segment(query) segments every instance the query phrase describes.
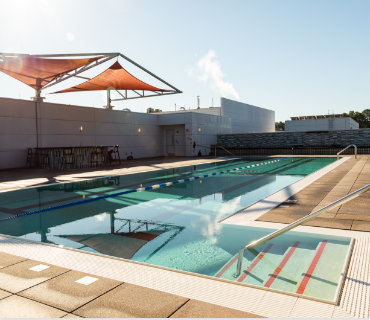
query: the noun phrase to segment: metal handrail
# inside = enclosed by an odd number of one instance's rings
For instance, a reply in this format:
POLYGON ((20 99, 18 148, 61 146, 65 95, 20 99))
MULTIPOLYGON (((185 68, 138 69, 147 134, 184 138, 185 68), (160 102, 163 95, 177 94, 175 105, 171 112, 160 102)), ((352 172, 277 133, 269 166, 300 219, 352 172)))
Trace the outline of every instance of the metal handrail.
POLYGON ((337 159, 338 159, 340 154, 345 151, 349 148, 353 146, 355 149, 355 159, 357 159, 357 145, 352 144, 350 145, 349 145, 345 148, 337 153, 337 159))
MULTIPOLYGON (((216 148, 220 148, 224 150, 233 156, 237 157, 236 156, 236 155, 232 153, 232 152, 221 146, 214 145, 215 149, 215 158, 216 156, 216 148)), ((197 144, 198 147, 204 147, 209 149, 211 150, 213 149, 209 146, 201 145, 197 144)))
POLYGON ((362 193, 367 191, 370 187, 370 184, 369 184, 353 192, 346 196, 341 198, 318 210, 309 214, 294 222, 261 238, 257 240, 253 241, 246 246, 239 250, 239 254, 236 273, 234 275, 235 279, 240 276, 242 265, 242 261, 245 250, 249 250, 274 238, 300 225, 305 222, 314 218, 320 215, 329 209, 336 207, 353 199, 358 196, 362 193))
POLYGON ((220 148, 227 152, 233 156, 237 156, 235 155, 224 147, 223 146, 219 146, 215 145, 215 158, 216 156, 216 152, 217 148, 220 148))

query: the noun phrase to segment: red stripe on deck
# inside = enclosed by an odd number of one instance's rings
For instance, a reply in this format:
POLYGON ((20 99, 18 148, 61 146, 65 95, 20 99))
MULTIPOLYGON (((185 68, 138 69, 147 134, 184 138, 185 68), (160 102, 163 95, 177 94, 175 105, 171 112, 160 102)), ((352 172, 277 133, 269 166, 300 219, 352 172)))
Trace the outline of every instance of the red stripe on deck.
POLYGON ((247 270, 246 269, 238 280, 238 282, 242 282, 246 277, 247 276, 249 275, 252 270, 263 257, 269 250, 272 246, 272 244, 269 244, 258 256, 253 263, 249 266, 247 270))
POLYGON ((308 283, 315 269, 322 254, 327 243, 327 240, 326 240, 322 242, 316 254, 301 283, 296 293, 299 294, 303 294, 308 283))
POLYGON ((222 274, 237 260, 238 256, 237 254, 221 271, 215 276, 217 277, 221 277, 222 274))
POLYGON ((272 275, 266 283, 264 287, 269 288, 276 278, 288 261, 294 252, 299 243, 298 241, 294 243, 294 244, 290 249, 278 267, 277 267, 272 275))

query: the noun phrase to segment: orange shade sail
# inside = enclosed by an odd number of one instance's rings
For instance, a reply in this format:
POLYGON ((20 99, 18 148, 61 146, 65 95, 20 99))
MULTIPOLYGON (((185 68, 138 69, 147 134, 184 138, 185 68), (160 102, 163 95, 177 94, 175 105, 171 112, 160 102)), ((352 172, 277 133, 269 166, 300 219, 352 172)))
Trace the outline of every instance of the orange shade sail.
POLYGON ((110 88, 113 88, 117 90, 137 90, 160 91, 165 92, 166 90, 160 89, 150 85, 138 79, 132 75, 123 68, 117 60, 113 65, 103 72, 95 77, 79 85, 63 90, 54 93, 59 93, 83 91, 106 90, 110 88))
POLYGON ((33 57, 15 57, 5 57, 0 60, 0 71, 1 71, 18 80, 28 85, 37 90, 40 89, 56 78, 76 69, 95 61, 102 57, 75 59, 52 59, 33 57))

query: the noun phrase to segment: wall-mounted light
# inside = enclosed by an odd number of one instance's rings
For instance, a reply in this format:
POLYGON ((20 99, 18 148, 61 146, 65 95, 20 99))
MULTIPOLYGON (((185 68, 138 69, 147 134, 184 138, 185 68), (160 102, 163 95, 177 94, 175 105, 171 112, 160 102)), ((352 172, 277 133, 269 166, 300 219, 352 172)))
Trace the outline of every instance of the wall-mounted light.
POLYGON ((83 126, 81 125, 79 129, 81 133, 83 130, 83 126))
POLYGON ((138 128, 137 131, 139 133, 141 133, 142 129, 140 128, 138 128))
POLYGON ((199 126, 198 131, 199 132, 201 132, 201 128, 199 126))

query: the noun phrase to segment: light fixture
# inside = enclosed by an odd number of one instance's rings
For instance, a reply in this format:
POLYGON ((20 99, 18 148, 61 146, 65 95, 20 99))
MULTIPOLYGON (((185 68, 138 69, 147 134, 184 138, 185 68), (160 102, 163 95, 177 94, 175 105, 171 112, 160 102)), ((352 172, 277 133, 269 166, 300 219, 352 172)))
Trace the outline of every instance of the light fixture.
POLYGON ((81 125, 79 129, 81 133, 83 130, 83 126, 81 125))
POLYGON ((138 133, 141 133, 142 129, 141 131, 141 128, 139 128, 137 129, 138 133))
POLYGON ((198 131, 199 132, 201 132, 201 128, 199 126, 198 131))

